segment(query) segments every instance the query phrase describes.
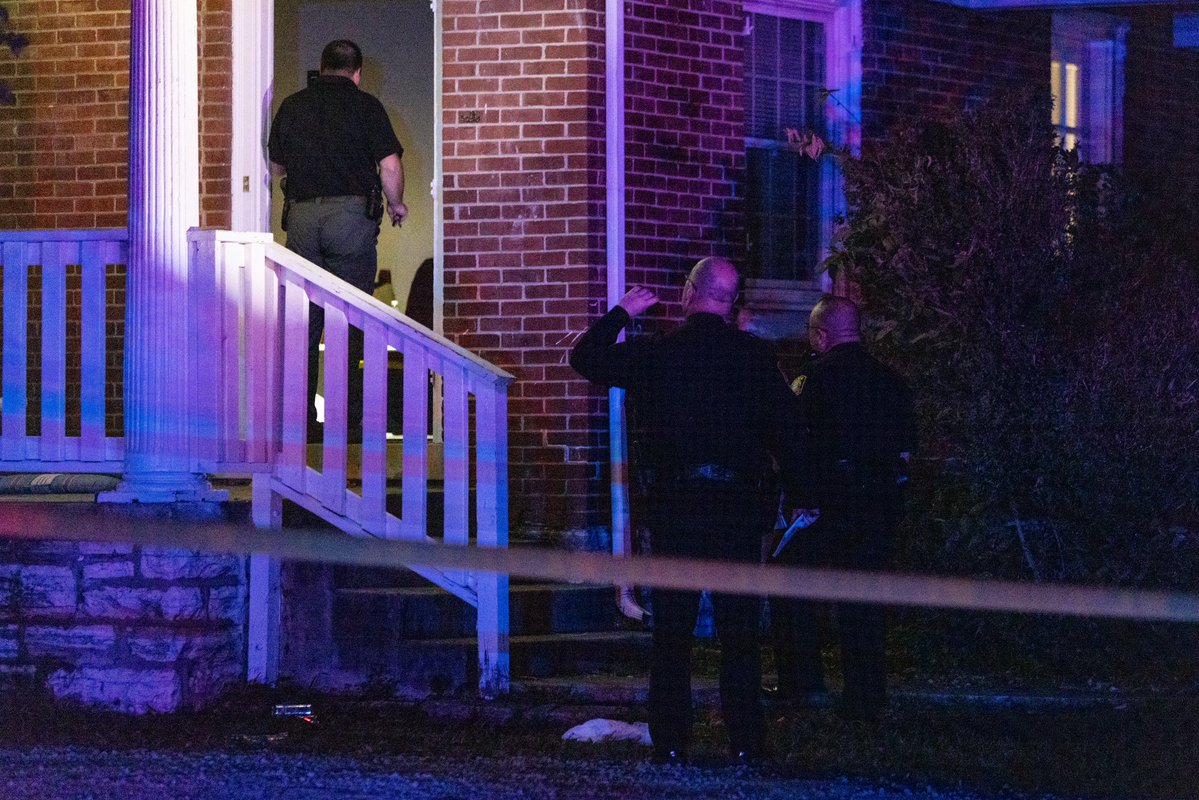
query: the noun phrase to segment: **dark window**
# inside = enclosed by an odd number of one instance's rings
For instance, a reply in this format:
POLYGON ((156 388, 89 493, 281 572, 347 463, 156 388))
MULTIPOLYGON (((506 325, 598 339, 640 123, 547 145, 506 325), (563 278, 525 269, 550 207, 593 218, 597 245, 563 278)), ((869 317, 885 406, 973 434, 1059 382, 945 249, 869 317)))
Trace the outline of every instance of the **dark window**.
POLYGON ((761 279, 812 280, 820 255, 822 219, 821 204, 822 167, 788 144, 788 128, 801 134, 809 131, 825 137, 825 30, 821 23, 751 12, 745 75, 747 122, 746 224, 749 276, 761 279))

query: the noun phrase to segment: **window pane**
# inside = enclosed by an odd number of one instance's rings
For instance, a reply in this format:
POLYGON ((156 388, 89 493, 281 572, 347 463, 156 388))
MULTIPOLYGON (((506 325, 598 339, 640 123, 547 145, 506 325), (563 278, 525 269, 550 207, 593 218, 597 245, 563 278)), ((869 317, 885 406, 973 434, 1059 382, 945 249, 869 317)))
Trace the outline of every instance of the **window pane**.
POLYGON ((819 206, 820 188, 820 165, 803 155, 784 148, 755 148, 747 149, 747 176, 746 213, 749 274, 754 277, 777 279, 807 280, 813 277, 819 256, 820 222, 819 206))
POLYGON ((1080 78, 1078 65, 1067 63, 1065 67, 1065 125, 1070 128, 1078 128, 1079 108, 1079 88, 1080 78))
POLYGON ((1052 108, 1052 123, 1055 127, 1061 125, 1062 115, 1062 86, 1061 65, 1060 61, 1055 60, 1051 62, 1051 88, 1053 105, 1052 108))
POLYGON ((786 128, 826 135, 825 102, 822 93, 825 81, 825 26, 811 21, 754 14, 746 66, 747 135, 753 142, 747 148, 746 195, 746 227, 749 276, 769 279, 810 280, 814 275, 820 252, 822 230, 821 199, 821 166, 787 144, 786 128))

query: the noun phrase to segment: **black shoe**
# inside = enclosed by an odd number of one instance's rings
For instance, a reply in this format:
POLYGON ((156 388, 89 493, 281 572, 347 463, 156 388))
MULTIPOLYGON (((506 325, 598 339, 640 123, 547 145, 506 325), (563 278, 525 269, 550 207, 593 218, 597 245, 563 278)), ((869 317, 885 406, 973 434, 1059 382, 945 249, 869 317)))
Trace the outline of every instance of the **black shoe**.
POLYGON ((688 759, 686 751, 679 749, 655 749, 650 759, 652 764, 658 765, 677 766, 684 766, 688 764, 688 759))

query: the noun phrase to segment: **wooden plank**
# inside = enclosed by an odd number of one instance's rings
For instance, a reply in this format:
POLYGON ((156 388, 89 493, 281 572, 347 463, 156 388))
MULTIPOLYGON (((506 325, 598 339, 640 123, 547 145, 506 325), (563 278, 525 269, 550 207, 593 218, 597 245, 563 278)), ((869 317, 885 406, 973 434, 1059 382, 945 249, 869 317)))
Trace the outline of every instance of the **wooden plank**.
POLYGON ((122 262, 117 242, 89 241, 83 244, 81 259, 81 386, 80 408, 81 416, 80 458, 85 461, 99 461, 105 458, 106 397, 107 314, 106 279, 107 265, 122 262))
POLYGON ((256 256, 259 266, 264 272, 266 346, 264 354, 266 404, 263 423, 265 451, 263 461, 253 463, 270 463, 276 459, 281 439, 282 413, 281 391, 282 383, 282 352, 283 344, 279 337, 282 331, 282 302, 278 274, 267 264, 263 247, 256 245, 256 256))
POLYGON ((223 298, 220 328, 219 366, 220 374, 217 428, 217 448, 222 460, 234 462, 243 460, 240 445, 240 348, 241 330, 244 308, 244 291, 240 261, 236 254, 238 245, 219 243, 215 251, 219 293, 223 298))
POLYGON ((476 468, 478 544, 482 547, 508 547, 507 402, 506 388, 479 386, 476 395, 477 447, 476 468))
POLYGON ((466 545, 469 541, 469 401, 465 371, 459 366, 448 366, 443 376, 444 400, 444 498, 445 509, 444 538, 446 543, 466 545))
POLYGON ((27 375, 26 337, 28 300, 27 281, 29 264, 40 261, 40 245, 35 242, 23 243, 5 243, 3 249, 3 277, 5 302, 3 308, 3 363, 2 406, 0 429, 0 457, 4 460, 17 460, 26 458, 25 448, 27 411, 26 381, 27 375))
MULTIPOLYGON (((282 623, 281 561, 265 553, 255 552, 249 556, 247 642, 247 680, 272 685, 278 677, 282 623)), ((271 490, 271 475, 255 475, 252 480, 252 514, 256 527, 277 530, 282 527, 282 498, 271 490)))
POLYGON ((263 463, 267 460, 266 443, 268 409, 271 399, 268 394, 270 330, 267 312, 266 277, 261 244, 251 243, 242 247, 246 292, 244 332, 244 395, 245 429, 244 454, 247 462, 263 463))
POLYGON ((402 497, 401 508, 402 536, 407 539, 417 539, 426 535, 427 530, 428 426, 428 374, 425 349, 418 339, 406 337, 402 343, 404 372, 402 470, 402 497))
POLYGON ((39 457, 48 464, 63 460, 66 454, 64 446, 66 414, 66 272, 68 263, 78 263, 78 245, 71 242, 52 242, 43 246, 42 269, 41 338, 41 434, 39 438, 39 457))
POLYGON ((363 408, 362 459, 362 516, 359 523, 365 528, 382 535, 385 531, 386 497, 386 429, 389 398, 387 393, 388 359, 386 332, 382 324, 370 318, 364 330, 363 408))
POLYGON ((282 457, 279 466, 279 476, 296 490, 303 491, 303 479, 306 462, 307 442, 306 425, 308 402, 307 378, 308 362, 308 336, 309 302, 302 285, 287 281, 284 287, 283 344, 283 392, 282 457))
POLYGON ((220 445, 221 372, 223 336, 222 323, 224 307, 218 287, 222 282, 219 244, 214 232, 205 231, 193 237, 189 243, 191 260, 188 286, 189 300, 189 347, 192 381, 189 401, 192 409, 192 439, 193 457, 206 469, 226 457, 220 445))
POLYGON ((348 324, 339 302, 325 305, 324 404, 323 486, 319 496, 323 503, 337 513, 344 514, 346 486, 347 399, 348 324))
MULTIPOLYGON (((477 474, 478 548, 507 549, 508 540, 507 431, 507 400, 505 387, 481 387, 476 396, 477 442, 477 474)), ((506 692, 509 686, 509 579, 506 573, 479 572, 475 576, 478 608, 477 623, 479 674, 479 691, 485 698, 506 692)))

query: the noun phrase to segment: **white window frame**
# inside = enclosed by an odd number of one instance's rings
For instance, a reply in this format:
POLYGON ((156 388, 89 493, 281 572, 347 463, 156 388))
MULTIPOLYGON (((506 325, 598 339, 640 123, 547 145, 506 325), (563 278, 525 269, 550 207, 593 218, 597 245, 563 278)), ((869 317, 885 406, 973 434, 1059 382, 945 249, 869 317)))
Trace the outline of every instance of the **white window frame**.
MULTIPOLYGON (((827 143, 859 156, 861 143, 862 25, 861 0, 746 0, 744 12, 822 23, 825 33, 825 81, 828 88, 835 90, 825 103, 827 143)), ((812 280, 802 281, 753 278, 745 282, 745 305, 761 334, 774 338, 802 335, 808 312, 822 293, 831 287, 827 275, 821 272, 812 280)), ((819 255, 821 261, 829 256, 835 219, 846 211, 843 177, 834 159, 826 154, 821 160, 821 209, 819 255)))
MULTIPOLYGON (((1080 157, 1087 163, 1121 163, 1123 155, 1123 111, 1126 40, 1129 24, 1124 18, 1109 14, 1085 11, 1062 11, 1053 13, 1051 64, 1051 90, 1058 93, 1058 85, 1066 86, 1063 76, 1070 65, 1081 71, 1076 100, 1077 119, 1069 127, 1081 133, 1080 157)), ((1055 97, 1054 126, 1061 132, 1067 127, 1066 115, 1072 105, 1067 97, 1055 97)))

